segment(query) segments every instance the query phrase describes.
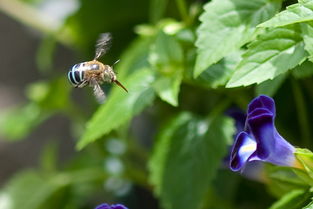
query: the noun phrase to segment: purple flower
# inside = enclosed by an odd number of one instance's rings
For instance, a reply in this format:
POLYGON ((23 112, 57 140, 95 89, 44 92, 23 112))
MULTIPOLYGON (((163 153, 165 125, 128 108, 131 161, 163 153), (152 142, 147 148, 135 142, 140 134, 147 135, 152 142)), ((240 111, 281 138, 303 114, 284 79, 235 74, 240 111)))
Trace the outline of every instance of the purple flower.
POLYGON ((258 161, 269 162, 277 165, 286 166, 293 166, 295 162, 294 152, 295 148, 284 139, 277 131, 274 125, 275 111, 275 104, 273 99, 265 95, 261 95, 250 102, 248 106, 247 117, 246 117, 244 130, 240 132, 237 136, 231 152, 230 165, 231 170, 236 171, 243 170, 247 163, 253 161, 258 161))
POLYGON ((99 205, 94 209, 128 209, 128 208, 121 204, 114 204, 110 205, 105 203, 100 205, 99 205))

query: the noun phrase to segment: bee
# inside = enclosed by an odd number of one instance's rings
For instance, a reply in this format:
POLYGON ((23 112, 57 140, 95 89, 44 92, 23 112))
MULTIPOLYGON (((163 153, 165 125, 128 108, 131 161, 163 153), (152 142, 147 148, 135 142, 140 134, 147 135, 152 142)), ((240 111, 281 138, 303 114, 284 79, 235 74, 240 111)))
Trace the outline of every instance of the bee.
MULTIPOLYGON (((95 56, 93 60, 80 63, 76 64, 69 70, 68 74, 68 78, 71 84, 76 88, 82 88, 88 85, 93 88, 94 94, 97 100, 101 103, 105 100, 105 94, 100 85, 104 83, 114 83, 121 87, 127 92, 129 91, 118 81, 115 73, 112 66, 103 64, 102 62, 98 61, 99 58, 106 54, 110 47, 112 38, 110 33, 104 33, 99 35, 95 49, 95 56)), ((117 63, 116 61, 113 65, 117 63)))

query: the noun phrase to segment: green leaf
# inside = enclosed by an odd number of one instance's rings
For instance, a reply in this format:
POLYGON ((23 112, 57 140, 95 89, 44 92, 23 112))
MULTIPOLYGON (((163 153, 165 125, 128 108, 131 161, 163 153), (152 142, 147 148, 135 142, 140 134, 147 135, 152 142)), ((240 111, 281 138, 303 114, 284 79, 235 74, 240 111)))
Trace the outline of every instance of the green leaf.
POLYGON ((307 189, 308 185, 304 179, 296 173, 294 168, 290 167, 284 167, 267 164, 265 166, 266 173, 266 177, 265 178, 269 181, 268 185, 268 189, 276 196, 280 197, 285 194, 291 191, 292 190, 300 190, 307 189))
POLYGON ((297 209, 301 208, 306 205, 309 197, 308 195, 311 194, 303 190, 293 190, 285 195, 279 200, 273 204, 270 208, 271 209, 297 209))
POLYGON ((1 135, 3 135, 7 138, 13 140, 17 140, 25 138, 34 128, 50 116, 50 114, 46 113, 45 114, 42 110, 37 104, 33 103, 30 103, 22 107, 12 109, 6 112, 1 113, 0 122, 0 131, 1 135))
POLYGON ((125 79, 133 73, 140 69, 145 68, 149 66, 148 60, 149 52, 149 47, 151 43, 151 38, 141 37, 139 37, 131 43, 131 44, 124 52, 121 57, 121 61, 118 63, 116 68, 118 73, 118 77, 121 81, 125 79))
POLYGON ((154 97, 154 91, 150 86, 154 79, 152 71, 143 69, 131 75, 127 80, 123 81, 123 83, 128 89, 129 93, 125 93, 122 89, 115 87, 112 91, 105 104, 102 105, 88 122, 87 125, 86 130, 77 145, 77 149, 81 149, 88 144, 98 139, 104 135, 117 128, 121 125, 129 120, 140 112, 153 101, 154 97))
POLYGON ((282 84, 285 80, 286 78, 286 74, 282 74, 272 79, 274 80, 269 80, 265 81, 260 84, 256 86, 256 95, 260 95, 263 94, 267 95, 271 97, 273 97, 282 84))
POLYGON ((20 209, 21 207, 24 209, 38 209, 43 208, 43 203, 49 198, 56 192, 66 185, 68 182, 64 179, 55 178, 51 181, 44 178, 37 173, 30 171, 21 173, 16 176, 10 181, 5 189, 1 191, 0 196, 0 200, 2 200, 0 205, 0 209, 20 209))
POLYGON ((312 23, 302 23, 301 26, 302 34, 305 46, 305 50, 309 53, 309 55, 308 59, 312 62, 313 62, 313 28, 312 23))
MULTIPOLYGON (((84 169, 79 169, 77 170, 59 173, 53 173, 53 175, 47 175, 40 172, 32 171, 25 171, 18 174, 11 179, 2 189, 0 193, 0 209, 40 209, 44 208, 48 209, 63 208, 67 208, 64 206, 72 197, 77 198, 77 192, 80 193, 80 198, 84 198, 89 197, 90 194, 85 194, 84 191, 77 191, 78 187, 84 187, 89 186, 94 187, 93 184, 99 185, 99 182, 103 182, 107 177, 102 169, 95 167, 84 169), (65 193, 63 191, 70 186, 74 186, 65 193)), ((81 208, 77 206, 73 208, 81 208)))
POLYGON ((176 208, 185 209, 198 209, 203 203, 211 182, 214 177, 224 155, 226 151, 226 142, 232 138, 234 131, 233 124, 231 120, 224 117, 218 117, 212 120, 206 120, 198 118, 188 113, 182 113, 164 127, 160 134, 151 159, 149 164, 150 172, 150 181, 155 187, 156 193, 160 198, 163 206, 167 209, 172 209, 176 208))
POLYGON ((177 73, 177 75, 169 76, 158 76, 153 84, 153 86, 155 90, 163 101, 165 101, 174 106, 178 106, 178 97, 180 86, 182 80, 182 76, 181 73, 177 73))
POLYGON ((256 83, 260 83, 269 79, 273 79, 277 76, 288 71, 300 63, 303 62, 307 55, 305 51, 303 42, 299 32, 299 28, 295 26, 288 26, 290 27, 277 28, 273 28, 265 33, 261 34, 258 39, 251 44, 247 52, 243 55, 243 59, 237 68, 227 85, 228 88, 242 86, 247 86, 256 83))
POLYGON ((299 3, 288 6, 285 10, 279 13, 269 20, 259 25, 259 27, 278 27, 285 26, 291 24, 299 23, 303 22, 312 21, 313 19, 313 1, 309 0, 311 1, 302 1, 304 2, 299 1, 299 3))
MULTIPOLYGON (((313 209, 313 202, 312 200, 309 204, 302 208, 303 209, 313 209)), ((312 198, 311 197, 311 199, 312 199, 312 198)))
POLYGON ((312 62, 308 61, 303 62, 301 65, 296 66, 292 71, 292 74, 294 77, 299 79, 309 77, 313 75, 313 66, 312 62))
POLYGON ((296 148, 295 156, 298 161, 299 161, 301 165, 307 172, 311 177, 313 181, 313 154, 310 150, 306 149, 304 149, 296 148))
POLYGON ((156 75, 156 79, 153 85, 156 92, 160 97, 163 100, 174 106, 178 106, 178 95, 183 75, 183 52, 182 48, 178 42, 171 36, 166 34, 161 30, 157 35, 156 39, 150 50, 149 61, 152 67, 157 71, 156 75))
POLYGON ((239 48, 246 43, 253 37, 255 30, 255 26, 274 16, 275 13, 278 12, 281 6, 281 1, 263 0, 255 0, 251 1, 241 0, 212 0, 204 6, 204 12, 200 17, 201 24, 197 31, 198 38, 197 39, 196 44, 198 51, 198 56, 196 60, 194 75, 196 77, 204 71, 211 65, 219 60, 231 52, 239 48))
POLYGON ((233 73, 236 67, 239 63, 241 60, 242 51, 238 50, 228 55, 218 63, 211 66, 200 74, 198 78, 197 76, 196 82, 205 86, 212 88, 217 88, 217 87, 225 85, 233 73))

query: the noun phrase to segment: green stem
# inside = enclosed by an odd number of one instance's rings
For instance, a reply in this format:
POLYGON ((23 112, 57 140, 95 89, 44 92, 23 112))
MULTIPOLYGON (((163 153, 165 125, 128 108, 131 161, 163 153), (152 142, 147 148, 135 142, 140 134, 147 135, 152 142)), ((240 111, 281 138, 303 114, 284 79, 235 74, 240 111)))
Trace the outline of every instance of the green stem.
POLYGON ((187 8, 185 0, 176 0, 176 2, 180 15, 182 19, 186 24, 187 25, 188 25, 190 21, 189 22, 189 17, 187 8))
POLYGON ((227 107, 231 104, 231 100, 227 97, 225 98, 216 105, 215 107, 210 113, 208 119, 209 117, 212 121, 213 120, 222 113, 224 112, 227 107))
POLYGON ((297 81, 293 79, 292 82, 293 91, 295 99, 296 106, 297 110, 299 123, 300 129, 301 137, 303 140, 305 146, 310 146, 310 142, 311 134, 309 125, 309 121, 307 115, 308 115, 303 95, 300 87, 298 82, 297 81))

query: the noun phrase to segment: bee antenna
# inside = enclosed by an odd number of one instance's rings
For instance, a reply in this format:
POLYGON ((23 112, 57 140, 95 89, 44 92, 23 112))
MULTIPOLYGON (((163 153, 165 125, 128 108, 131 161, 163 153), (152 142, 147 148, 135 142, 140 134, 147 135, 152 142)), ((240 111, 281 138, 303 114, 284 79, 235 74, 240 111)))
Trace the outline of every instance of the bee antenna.
POLYGON ((128 90, 125 88, 127 87, 125 87, 117 80, 113 81, 119 86, 122 88, 128 93, 128 90))
POLYGON ((121 59, 119 59, 115 61, 112 66, 113 66, 121 61, 119 60, 121 59))

